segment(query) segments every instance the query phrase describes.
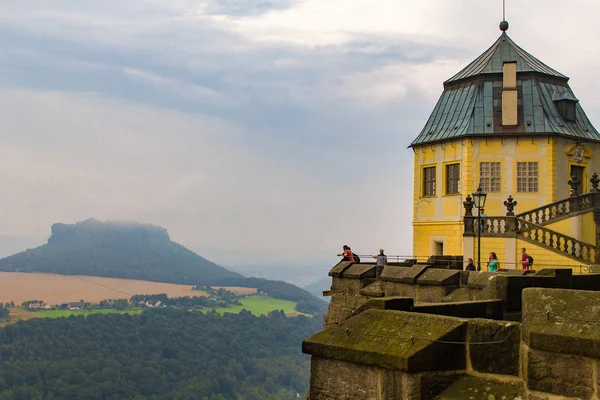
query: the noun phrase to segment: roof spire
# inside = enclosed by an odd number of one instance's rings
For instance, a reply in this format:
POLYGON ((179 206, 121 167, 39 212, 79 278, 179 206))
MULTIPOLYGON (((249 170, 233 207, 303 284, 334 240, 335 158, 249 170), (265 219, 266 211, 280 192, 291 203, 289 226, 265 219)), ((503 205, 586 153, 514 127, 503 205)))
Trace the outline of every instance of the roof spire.
POLYGON ((504 32, 507 30, 508 30, 509 25, 507 21, 506 22, 505 11, 505 0, 502 0, 503 8, 503 16, 502 20, 499 25, 500 30, 504 32))

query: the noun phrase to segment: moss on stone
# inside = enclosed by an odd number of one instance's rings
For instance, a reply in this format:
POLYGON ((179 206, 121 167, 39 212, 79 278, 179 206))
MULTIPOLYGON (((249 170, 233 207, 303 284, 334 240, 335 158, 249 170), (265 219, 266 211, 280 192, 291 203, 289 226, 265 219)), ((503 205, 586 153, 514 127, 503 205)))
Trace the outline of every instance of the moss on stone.
POLYGON ((387 266, 384 268, 381 274, 381 279, 385 281, 398 282, 413 284, 415 283, 417 278, 431 266, 425 265, 415 265, 408 268, 405 267, 387 266))
POLYGON ((386 310, 368 310, 342 322, 334 328, 327 329, 303 341, 303 352, 316 356, 393 369, 408 372, 461 369, 465 367, 465 345, 436 343, 435 340, 454 341, 461 342, 465 340, 466 322, 455 318, 386 310))
POLYGON ((468 321, 469 352, 472 367, 475 371, 489 373, 518 376, 520 355, 520 332, 518 323, 502 321, 495 321, 483 319, 473 319, 468 321), (504 341, 503 343, 493 344, 480 344, 487 342, 494 342, 497 341, 504 341))
POLYGON ((525 392, 523 384, 511 383, 513 382, 503 383, 482 379, 470 376, 464 376, 449 387, 433 399, 438 400, 511 400, 524 399, 525 392))
POLYGON ((460 278, 461 270, 454 270, 440 269, 430 268, 425 271, 416 279, 416 283, 420 285, 450 286, 459 286, 460 282, 460 278))
POLYGON ((366 264, 360 263, 358 264, 353 264, 341 272, 341 276, 345 278, 351 279, 355 279, 376 278, 376 264, 366 264))
POLYGON ((345 261, 342 261, 337 264, 330 270, 328 275, 334 277, 334 276, 338 276, 347 268, 353 263, 345 261))
POLYGON ((523 313, 526 317, 523 326, 523 339, 531 348, 561 353, 585 355, 591 357, 600 357, 600 324, 592 321, 600 321, 600 293, 598 292, 557 289, 530 288, 523 290, 523 313))

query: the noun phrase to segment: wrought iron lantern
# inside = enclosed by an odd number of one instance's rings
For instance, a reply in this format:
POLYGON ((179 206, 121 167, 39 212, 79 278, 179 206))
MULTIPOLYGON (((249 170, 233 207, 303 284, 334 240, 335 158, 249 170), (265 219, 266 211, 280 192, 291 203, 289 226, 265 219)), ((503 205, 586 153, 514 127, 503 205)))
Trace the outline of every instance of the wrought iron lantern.
POLYGON ((484 208, 486 200, 487 194, 487 193, 482 190, 480 186, 475 193, 473 191, 472 196, 475 204, 475 208, 479 209, 484 208))

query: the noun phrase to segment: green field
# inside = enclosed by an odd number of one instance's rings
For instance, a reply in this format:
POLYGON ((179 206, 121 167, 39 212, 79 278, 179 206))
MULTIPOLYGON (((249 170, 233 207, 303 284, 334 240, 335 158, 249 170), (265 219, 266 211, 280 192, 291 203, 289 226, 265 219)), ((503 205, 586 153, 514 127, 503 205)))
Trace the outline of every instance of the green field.
POLYGON ((68 317, 74 315, 83 315, 85 316, 93 314, 103 314, 116 313, 123 314, 127 313, 132 314, 138 314, 142 312, 142 308, 138 308, 134 309, 121 310, 111 309, 94 309, 72 310, 55 310, 39 311, 35 313, 41 318, 51 318, 68 317))
MULTIPOLYGON (((296 303, 292 301, 276 299, 266 296, 255 295, 240 299, 241 306, 236 305, 225 308, 215 308, 216 312, 220 314, 227 313, 238 313, 244 310, 249 311, 255 315, 265 315, 274 310, 283 310, 285 314, 297 314, 295 307, 296 303)), ((111 309, 94 309, 72 310, 56 310, 38 311, 34 313, 41 318, 55 318, 82 315, 118 313, 121 314, 127 313, 132 314, 139 314, 144 310, 140 308, 121 310, 111 309)), ((211 310, 210 308, 203 308, 201 312, 207 312, 211 310)))
MULTIPOLYGON (((215 311, 220 314, 227 313, 238 313, 243 310, 251 311, 255 315, 265 315, 274 310, 283 310, 285 314, 292 314, 296 313, 295 308, 296 303, 292 301, 276 299, 266 296, 255 295, 240 299, 241 306, 234 305, 226 308, 215 308, 215 311)), ((207 311, 206 307, 203 311, 207 311)))

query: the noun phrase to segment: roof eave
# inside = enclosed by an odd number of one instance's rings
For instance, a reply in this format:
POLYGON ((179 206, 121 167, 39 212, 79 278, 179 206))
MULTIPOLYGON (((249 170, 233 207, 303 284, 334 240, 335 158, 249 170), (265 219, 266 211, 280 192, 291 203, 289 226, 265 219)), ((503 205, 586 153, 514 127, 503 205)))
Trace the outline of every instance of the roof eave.
POLYGON ((515 138, 519 137, 526 138, 537 138, 541 137, 558 138, 563 138, 583 142, 600 143, 600 135, 597 139, 589 138, 581 138, 566 134, 558 133, 536 133, 514 132, 516 133, 490 134, 466 134, 449 138, 438 139, 429 141, 425 141, 417 143, 413 142, 406 148, 413 148, 421 146, 444 143, 459 140, 470 139, 494 139, 515 138))

